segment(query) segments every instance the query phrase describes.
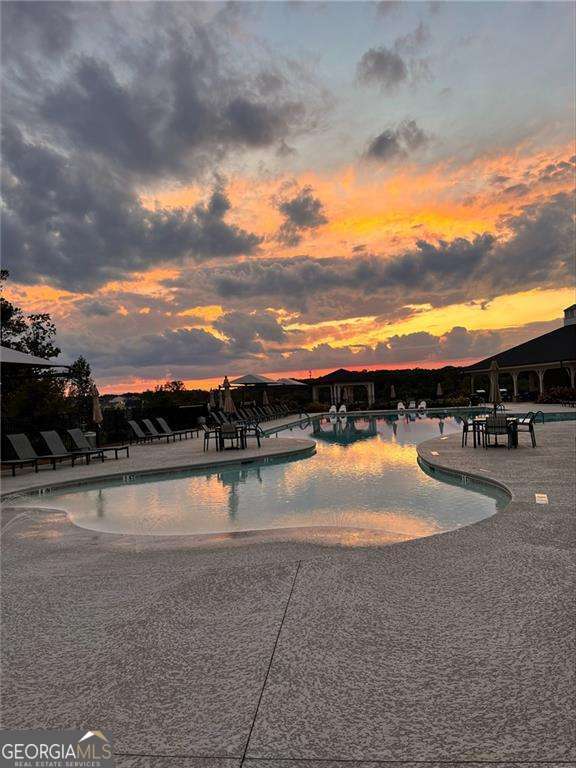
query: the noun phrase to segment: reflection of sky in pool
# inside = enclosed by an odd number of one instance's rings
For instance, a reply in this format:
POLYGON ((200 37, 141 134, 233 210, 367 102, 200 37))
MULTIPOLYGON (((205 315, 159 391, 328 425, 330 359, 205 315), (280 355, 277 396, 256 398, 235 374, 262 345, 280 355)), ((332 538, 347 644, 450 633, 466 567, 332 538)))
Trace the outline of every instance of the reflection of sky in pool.
MULTIPOLYGON (((374 529, 411 537, 419 537, 459 527, 491 515, 503 501, 459 486, 439 482, 425 474, 417 465, 416 444, 427 438, 461 429, 454 419, 403 418, 393 421, 382 418, 316 420, 313 426, 282 432, 282 437, 313 436, 317 442, 317 455, 296 460, 230 467, 210 472, 191 472, 152 477, 127 484, 118 482, 47 494, 40 497, 42 506, 66 509, 76 524, 88 528, 111 532, 160 534, 209 533, 306 526, 374 529)), ((35 497, 33 505, 38 506, 39 497, 35 497)))

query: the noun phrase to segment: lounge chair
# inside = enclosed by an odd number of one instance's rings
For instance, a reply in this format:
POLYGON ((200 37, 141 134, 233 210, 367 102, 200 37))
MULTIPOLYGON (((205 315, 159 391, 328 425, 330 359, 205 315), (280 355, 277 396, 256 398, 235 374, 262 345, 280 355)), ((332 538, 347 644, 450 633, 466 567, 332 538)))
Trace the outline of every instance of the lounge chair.
POLYGON ((20 458, 16 459, 2 459, 0 464, 11 468, 12 476, 15 476, 16 468, 23 468, 26 466, 33 466, 35 471, 38 472, 38 463, 39 459, 30 445, 30 455, 26 458, 27 449, 20 445, 17 450, 12 441, 13 437, 17 438, 21 435, 7 435, 15 453, 20 458))
POLYGON ((342 415, 346 415, 347 411, 346 405, 345 404, 341 404, 339 410, 338 408, 338 413, 342 415))
POLYGON ((183 435, 170 432, 168 433, 158 431, 155 426, 150 419, 146 418, 147 419, 142 419, 142 422, 150 434, 157 438, 166 437, 168 443, 171 437, 174 442, 177 436, 181 440, 183 435))
POLYGON ((155 434, 148 434, 143 431, 141 427, 136 421, 132 420, 128 420, 128 423, 135 437, 137 442, 145 442, 163 439, 166 438, 168 443, 170 438, 166 435, 155 434))
MULTIPOLYGON (((87 464, 90 463, 90 459, 94 456, 104 461, 104 455, 100 450, 89 448, 88 450, 76 451, 69 451, 66 447, 57 431, 53 430, 49 431, 41 431, 40 434, 48 447, 52 455, 62 457, 67 456, 80 458, 84 457, 87 464)), ((74 461, 71 463, 74 465, 74 461)))
POLYGON ((403 402, 401 400, 397 405, 397 410, 400 411, 404 411, 406 408, 403 402))
POLYGON ((408 408, 412 410, 416 409, 416 402, 413 400, 412 399, 409 403, 409 404, 408 408))
POLYGON ((172 430, 169 426, 166 421, 163 417, 156 417, 156 421, 159 426, 161 431, 165 434, 173 434, 180 435, 188 439, 188 436, 193 437, 199 434, 199 429, 184 429, 172 430))
POLYGON ((418 406, 418 410, 423 411, 427 409, 427 405, 426 401, 421 400, 418 406))
MULTIPOLYGON (((71 454, 67 452, 63 455, 56 455, 52 454, 44 455, 38 455, 32 446, 28 438, 25 434, 6 435, 19 459, 15 462, 11 462, 13 475, 15 474, 15 465, 23 463, 33 463, 37 473, 38 469, 38 462, 42 460, 49 462, 54 470, 56 469, 56 463, 65 460, 70 459, 73 467, 78 455, 71 454)), ((8 463, 3 461, 2 463, 8 463)))
POLYGON ((71 438, 75 446, 78 451, 92 451, 96 450, 104 455, 108 452, 114 452, 116 460, 118 458, 119 451, 125 451, 127 459, 129 456, 129 445, 127 444, 110 446, 93 449, 83 432, 78 427, 73 429, 68 429, 67 431, 71 438))
POLYGON ((328 412, 329 414, 334 415, 337 413, 337 409, 336 405, 331 405, 328 412))

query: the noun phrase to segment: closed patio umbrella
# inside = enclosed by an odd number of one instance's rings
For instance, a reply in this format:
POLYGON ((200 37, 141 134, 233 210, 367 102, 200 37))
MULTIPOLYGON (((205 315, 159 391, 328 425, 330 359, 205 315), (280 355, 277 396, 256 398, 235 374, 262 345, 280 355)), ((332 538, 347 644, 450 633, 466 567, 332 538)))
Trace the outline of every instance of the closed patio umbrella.
POLYGON ((103 416, 100 404, 99 393, 95 383, 94 385, 93 383, 91 392, 92 396, 92 419, 95 424, 99 426, 103 421, 103 416))
POLYGON ((493 359, 490 368, 490 399, 494 407, 494 412, 496 412, 498 406, 502 401, 499 385, 499 367, 496 359, 493 359))
POLYGON ((396 399, 396 394, 394 384, 392 384, 390 390, 390 399, 392 400, 396 399))
POLYGON ((214 409, 216 404, 215 401, 215 396, 214 391, 215 390, 211 389, 209 395, 209 399, 208 404, 210 409, 214 409))
POLYGON ((221 388, 219 388, 218 391, 218 406, 220 410, 222 410, 224 406, 224 401, 223 392, 221 388))
POLYGON ((436 390, 436 396, 439 398, 443 396, 443 392, 441 383, 439 382, 438 382, 436 390))
POLYGON ((225 413, 230 414, 236 413, 236 408, 232 398, 230 387, 230 383, 226 375, 223 384, 224 392, 224 396, 223 409, 225 413))
POLYGON ((266 389, 263 390, 262 399, 262 405, 267 406, 269 403, 269 401, 266 389))

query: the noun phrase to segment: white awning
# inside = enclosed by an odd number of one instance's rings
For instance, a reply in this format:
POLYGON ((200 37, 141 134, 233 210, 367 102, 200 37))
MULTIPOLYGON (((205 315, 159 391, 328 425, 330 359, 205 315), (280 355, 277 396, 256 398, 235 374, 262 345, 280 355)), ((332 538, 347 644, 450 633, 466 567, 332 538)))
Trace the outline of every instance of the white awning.
POLYGON ((37 367, 52 368, 50 367, 66 368, 70 366, 62 363, 53 362, 46 359, 1 346, 0 349, 0 362, 3 364, 27 365, 37 367))
POLYGON ((276 382, 262 375, 256 374, 247 374, 237 379, 230 381, 230 384, 234 386, 247 385, 274 385, 276 382))
POLYGON ((276 384, 280 385, 289 386, 308 386, 304 383, 290 378, 281 378, 276 380, 276 384))

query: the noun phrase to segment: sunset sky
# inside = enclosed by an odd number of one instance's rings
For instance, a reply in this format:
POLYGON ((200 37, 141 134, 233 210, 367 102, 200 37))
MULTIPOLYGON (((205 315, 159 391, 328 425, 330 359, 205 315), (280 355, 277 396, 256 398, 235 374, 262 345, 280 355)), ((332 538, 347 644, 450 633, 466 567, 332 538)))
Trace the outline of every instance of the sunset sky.
POLYGON ((172 378, 203 388, 244 372, 307 376, 340 367, 435 366, 473 361, 561 325, 562 308, 574 302, 574 110, 575 4, 559 2, 402 2, 114 3, 2 2, 3 96, 2 262, 10 272, 9 297, 29 312, 49 311, 57 325, 62 357, 68 362, 82 353, 90 362, 102 392, 138 390, 172 378))

